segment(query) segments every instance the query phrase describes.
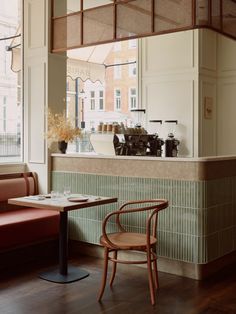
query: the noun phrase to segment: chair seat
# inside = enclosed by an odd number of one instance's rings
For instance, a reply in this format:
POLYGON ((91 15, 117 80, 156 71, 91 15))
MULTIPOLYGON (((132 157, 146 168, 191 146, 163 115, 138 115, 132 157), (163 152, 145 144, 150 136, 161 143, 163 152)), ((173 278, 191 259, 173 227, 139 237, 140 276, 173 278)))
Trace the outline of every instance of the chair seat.
MULTIPOLYGON (((109 239, 114 245, 119 247, 121 249, 131 249, 135 250, 136 249, 145 248, 147 245, 147 238, 146 234, 135 233, 123 232, 119 232, 117 233, 113 233, 107 234, 107 235, 109 239)), ((101 236, 100 239, 100 244, 107 247, 112 248, 107 242, 104 237, 105 236, 101 236)), ((151 246, 155 244, 158 241, 152 236, 150 236, 150 242, 151 246)))

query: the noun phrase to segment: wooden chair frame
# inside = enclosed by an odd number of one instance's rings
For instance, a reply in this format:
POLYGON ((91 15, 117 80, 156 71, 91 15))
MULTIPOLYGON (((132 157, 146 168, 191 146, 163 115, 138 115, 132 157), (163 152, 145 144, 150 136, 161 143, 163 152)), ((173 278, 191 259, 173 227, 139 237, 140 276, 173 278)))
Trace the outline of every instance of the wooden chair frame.
POLYGON ((102 235, 99 242, 104 246, 104 265, 102 282, 98 298, 99 302, 103 295, 106 285, 108 265, 108 261, 113 261, 113 266, 110 282, 110 286, 112 286, 115 276, 117 267, 117 263, 130 264, 147 264, 149 284, 151 302, 153 306, 155 303, 155 289, 158 289, 159 284, 158 279, 156 246, 157 240, 157 234, 158 212, 168 207, 168 201, 164 199, 153 199, 149 200, 145 200, 131 201, 124 204, 116 211, 114 211, 108 214, 103 221, 102 228, 102 235), (120 216, 122 215, 136 213, 146 211, 151 211, 146 220, 146 241, 140 245, 136 243, 118 245, 112 241, 109 235, 118 236, 123 234, 130 235, 135 233, 128 232, 122 225, 120 221, 120 216), (120 250, 133 250, 146 252, 146 260, 121 260, 117 258, 118 252, 120 250), (111 234, 107 233, 107 224, 112 216, 116 216, 116 224, 118 227, 119 231, 111 234), (132 205, 144 205, 141 207, 136 207, 128 208, 132 205), (108 256, 110 252, 113 252, 113 257, 108 256), (154 270, 154 279, 153 276, 153 272, 154 270), (153 264, 153 271, 152 269, 153 264))

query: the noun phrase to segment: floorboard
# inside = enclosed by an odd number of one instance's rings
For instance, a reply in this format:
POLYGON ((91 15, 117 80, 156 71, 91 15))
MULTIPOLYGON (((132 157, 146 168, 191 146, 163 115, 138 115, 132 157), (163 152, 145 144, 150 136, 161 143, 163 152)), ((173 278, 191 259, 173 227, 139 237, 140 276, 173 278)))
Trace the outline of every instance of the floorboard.
POLYGON ((112 290, 107 286, 101 304, 96 300, 100 284, 102 264, 102 260, 91 257, 81 256, 70 261, 74 266, 78 265, 90 272, 90 276, 80 281, 68 284, 56 284, 42 280, 36 276, 48 266, 54 266, 54 262, 42 262, 27 264, 23 267, 18 268, 13 271, 1 271, 0 278, 0 314, 73 314, 77 313, 84 314, 102 313, 115 314, 127 314, 131 313, 140 314, 150 313, 167 314, 236 314, 236 271, 234 267, 229 268, 210 278, 204 281, 199 281, 159 272, 160 287, 157 298, 157 304, 153 307, 150 303, 146 269, 132 265, 118 265, 117 275, 112 290))

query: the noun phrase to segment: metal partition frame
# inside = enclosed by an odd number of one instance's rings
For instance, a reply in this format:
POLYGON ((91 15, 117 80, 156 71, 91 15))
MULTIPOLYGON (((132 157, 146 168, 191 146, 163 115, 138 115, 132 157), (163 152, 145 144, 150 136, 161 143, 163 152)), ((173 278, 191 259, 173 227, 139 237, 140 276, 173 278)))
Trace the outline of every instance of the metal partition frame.
POLYGON ((58 16, 54 16, 56 1, 52 0, 52 41, 51 52, 58 52, 81 47, 100 44, 129 39, 169 33, 200 28, 206 28, 214 30, 231 38, 236 40, 236 0, 180 0, 176 1, 172 0, 113 0, 108 4, 87 9, 83 9, 84 0, 80 0, 80 11, 58 16))

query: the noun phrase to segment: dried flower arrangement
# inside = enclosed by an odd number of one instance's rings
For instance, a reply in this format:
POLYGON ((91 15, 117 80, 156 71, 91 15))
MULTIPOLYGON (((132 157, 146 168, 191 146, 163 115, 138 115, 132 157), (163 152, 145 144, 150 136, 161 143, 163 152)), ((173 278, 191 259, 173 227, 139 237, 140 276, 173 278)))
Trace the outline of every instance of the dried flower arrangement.
POLYGON ((78 128, 73 127, 71 120, 67 118, 65 113, 66 112, 53 114, 49 109, 48 112, 48 131, 46 135, 48 139, 56 141, 60 141, 71 142, 77 137, 80 135, 80 129, 78 128))

